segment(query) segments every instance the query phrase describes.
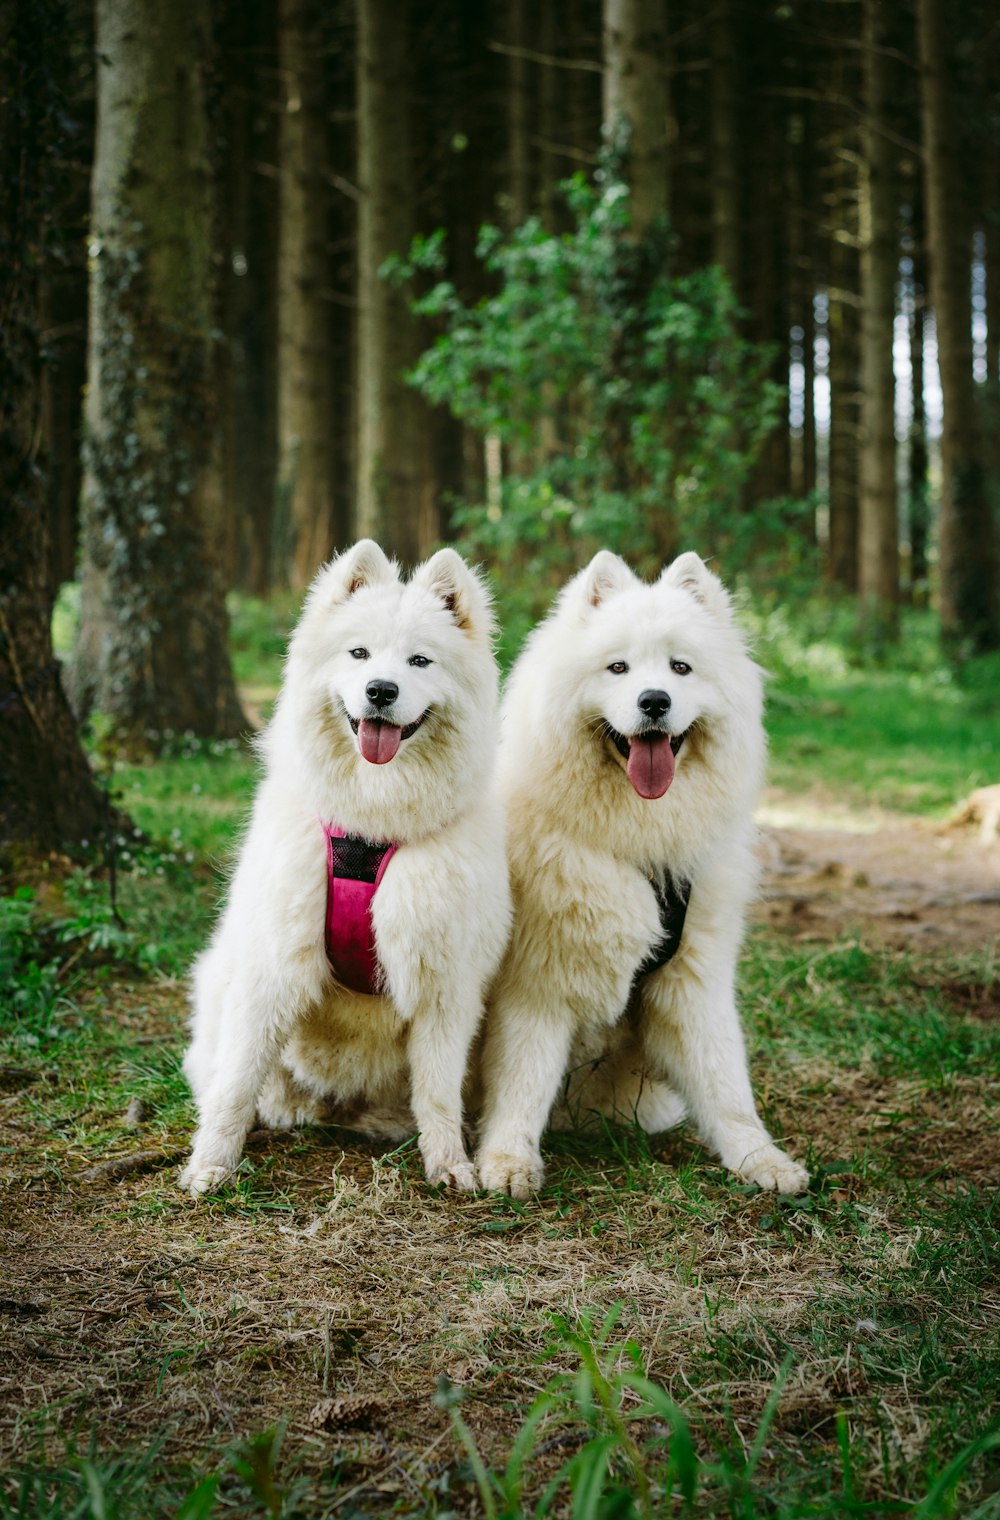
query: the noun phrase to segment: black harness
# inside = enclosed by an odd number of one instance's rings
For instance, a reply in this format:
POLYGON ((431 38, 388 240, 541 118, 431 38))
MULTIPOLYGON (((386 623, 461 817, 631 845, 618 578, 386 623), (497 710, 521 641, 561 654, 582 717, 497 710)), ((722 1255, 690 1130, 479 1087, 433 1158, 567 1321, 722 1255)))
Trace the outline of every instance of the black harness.
POLYGON ((656 879, 651 883, 656 896, 660 914, 661 937, 637 970, 633 982, 634 986, 665 965, 674 957, 680 945, 691 893, 691 883, 684 879, 676 881, 669 877, 662 886, 656 879))

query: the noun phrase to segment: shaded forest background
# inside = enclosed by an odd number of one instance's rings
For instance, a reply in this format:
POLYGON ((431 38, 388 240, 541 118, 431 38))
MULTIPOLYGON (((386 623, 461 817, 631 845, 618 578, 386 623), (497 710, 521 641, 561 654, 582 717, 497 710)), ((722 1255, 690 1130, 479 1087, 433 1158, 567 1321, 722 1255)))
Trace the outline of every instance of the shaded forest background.
POLYGON ((190 0, 9 0, 3 11, 3 547, 0 551, 3 774, 30 773, 34 795, 5 805, 7 830, 63 836, 79 824, 87 788, 47 629, 57 587, 80 583, 80 628, 69 678, 77 717, 97 712, 125 746, 151 745, 165 729, 226 737, 245 726, 227 656, 225 592, 302 588, 325 557, 366 533, 410 563, 447 538, 527 590, 517 605, 526 619, 599 541, 648 568, 684 546, 715 557, 723 573, 793 597, 823 580, 857 602, 860 637, 882 648, 898 638, 900 605, 931 602, 953 656, 997 646, 997 484, 1000 479, 1000 19, 988 0, 806 0, 695 5, 686 0, 483 0, 462 4, 400 0, 190 0))

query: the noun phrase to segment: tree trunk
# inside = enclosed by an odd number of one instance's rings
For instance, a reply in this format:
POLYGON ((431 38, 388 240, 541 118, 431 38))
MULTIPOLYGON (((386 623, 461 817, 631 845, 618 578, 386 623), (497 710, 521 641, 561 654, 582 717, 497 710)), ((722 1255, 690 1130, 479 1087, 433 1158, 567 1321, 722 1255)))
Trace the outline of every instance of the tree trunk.
POLYGON ((42 406, 41 419, 47 463, 47 514, 52 583, 56 587, 75 578, 79 520, 79 503, 82 475, 82 449, 83 397, 86 380, 87 328, 87 273, 82 239, 77 235, 68 261, 45 281, 41 295, 42 340, 47 360, 42 376, 42 406))
POLYGON ((739 300, 742 287, 741 232, 742 224, 740 187, 739 100, 736 32, 732 0, 720 0, 709 20, 711 52, 711 177, 712 199, 712 259, 724 270, 739 300))
POLYGON ((908 443, 910 572, 909 579, 911 600, 921 604, 926 603, 929 572, 929 540, 928 459, 926 413, 924 391, 925 296, 923 286, 916 276, 920 261, 916 259, 910 334, 912 408, 908 443))
POLYGON ((45 222, 57 160, 69 151, 65 135, 68 107, 63 87, 67 60, 62 54, 69 31, 67 8, 60 0, 32 0, 32 4, 6 7, 0 16, 0 56, 3 60, 4 87, 0 95, 0 217, 5 232, 0 257, 0 849, 5 857, 15 843, 31 850, 73 849, 100 830, 104 800, 94 783, 62 685, 49 634, 52 598, 46 525, 44 461, 39 457, 41 370, 39 319, 40 282, 48 272, 50 245, 45 222))
POLYGON ((93 5, 90 0, 72 0, 66 10, 67 25, 77 44, 67 50, 66 90, 75 128, 54 177, 54 213, 60 245, 60 258, 47 261, 41 288, 41 339, 46 361, 42 373, 42 421, 48 485, 49 536, 53 587, 75 578, 79 522, 84 391, 86 382, 87 334, 87 257, 84 233, 87 222, 94 127, 93 5))
POLYGON ((220 175, 221 325, 224 338, 220 360, 220 507, 232 541, 235 564, 230 581, 262 597, 271 588, 273 519, 277 485, 277 311, 279 195, 277 178, 279 101, 284 101, 278 78, 276 0, 227 0, 217 8, 217 49, 221 57, 221 127, 227 150, 220 175))
POLYGON ((1000 639, 997 612, 997 545, 988 484, 987 453, 980 423, 979 399, 973 377, 970 308, 971 219, 964 198, 964 175, 956 93, 952 83, 955 35, 945 0, 918 0, 917 10, 922 87, 922 116, 931 304, 935 312, 943 409, 941 500, 939 518, 939 562, 942 635, 947 646, 980 650, 996 647, 1000 639))
POLYGON ((625 175, 630 187, 632 229, 635 236, 642 237, 654 221, 666 215, 669 204, 668 171, 668 87, 666 61, 666 9, 664 0, 603 0, 604 51, 604 82, 603 111, 605 139, 624 153, 625 175))
POLYGON ((532 171, 531 138, 533 112, 528 60, 525 56, 528 32, 528 0, 509 0, 507 16, 508 74, 506 97, 508 152, 507 169, 510 226, 521 226, 532 211, 532 171))
MULTIPOLYGON (((772 103, 761 102, 755 120, 756 150, 748 170, 753 207, 750 219, 748 263, 753 271, 748 280, 751 336, 757 341, 774 347, 769 377, 777 386, 788 387, 790 322, 788 304, 790 294, 788 217, 795 214, 785 185, 790 161, 784 112, 772 103)), ((791 491, 791 445, 788 409, 764 441, 744 492, 744 500, 750 512, 760 503, 788 496, 791 491)))
MULTIPOLYGON (((995 212, 985 231, 986 249, 985 261, 987 338, 986 343, 986 381, 994 386, 1000 383, 1000 227, 997 223, 997 212, 995 212)), ((994 183, 1000 182, 1000 150, 990 156, 990 166, 994 183)))
POLYGON ((205 529, 204 495, 209 471, 213 414, 213 296, 210 188, 204 103, 206 8, 163 0, 99 0, 97 10, 98 122, 93 181, 86 475, 82 509, 84 561, 81 630, 73 668, 78 704, 105 713, 124 748, 154 748, 165 733, 180 730, 211 737, 236 736, 244 726, 231 672, 224 594, 205 529))
MULTIPOLYGON (((803 307, 803 415, 801 453, 802 491, 805 497, 816 491, 817 473, 816 402, 815 388, 816 370, 815 358, 816 330, 812 288, 813 282, 811 278, 803 307)), ((813 273, 811 264, 809 274, 813 273)))
POLYGON ((789 172, 788 177, 788 223, 790 310, 793 357, 801 366, 801 387, 798 399, 801 410, 797 434, 790 439, 790 494, 803 500, 816 489, 815 357, 816 228, 822 217, 816 190, 820 169, 813 150, 816 135, 814 110, 805 102, 790 114, 788 129, 789 172))
POLYGON ((279 0, 279 54, 284 97, 279 136, 280 201, 278 275, 278 470, 279 538, 290 584, 299 590, 309 583, 318 567, 348 535, 335 522, 331 444, 332 371, 328 307, 330 210, 326 119, 320 35, 321 7, 313 0, 279 0))
POLYGON ((358 446, 357 527, 361 534, 376 538, 388 552, 411 564, 425 557, 440 533, 431 475, 424 403, 402 378, 420 352, 420 333, 404 292, 382 279, 378 271, 391 254, 406 254, 416 229, 408 76, 408 8, 398 0, 358 0, 357 96, 359 195, 357 266, 358 326, 358 446))
POLYGON ((852 592, 857 590, 858 550, 858 467, 859 333, 855 145, 845 132, 837 139, 836 170, 830 231, 828 332, 830 397, 828 577, 834 584, 852 592))
MULTIPOLYGON (((603 75, 598 67, 601 45, 600 5, 592 11, 590 5, 582 5, 570 0, 564 28, 567 40, 566 51, 571 64, 564 87, 566 140, 571 150, 565 173, 574 174, 587 169, 596 161, 601 136, 603 75)), ((571 226, 572 218, 565 213, 567 227, 571 226)))
POLYGON ((862 628, 877 641, 898 637, 899 580, 893 353, 897 265, 895 152, 887 133, 886 109, 892 90, 884 31, 881 0, 864 0, 863 61, 865 100, 864 146, 860 204, 861 350, 861 415, 859 468, 858 591, 862 628))
POLYGON ((563 72, 553 60, 559 55, 562 30, 561 20, 555 4, 551 3, 540 10, 539 49, 544 61, 539 66, 538 93, 538 127, 540 139, 539 190, 539 212, 543 226, 549 233, 556 232, 559 218, 559 202, 557 186, 562 176, 562 161, 557 145, 566 138, 566 115, 560 89, 564 77, 563 72))

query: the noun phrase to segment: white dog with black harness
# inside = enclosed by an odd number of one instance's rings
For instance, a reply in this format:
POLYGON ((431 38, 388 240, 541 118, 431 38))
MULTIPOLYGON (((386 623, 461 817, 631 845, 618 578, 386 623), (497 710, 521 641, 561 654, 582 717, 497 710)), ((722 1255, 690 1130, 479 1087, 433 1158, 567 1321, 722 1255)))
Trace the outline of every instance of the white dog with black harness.
POLYGON ((483 1185, 523 1198, 542 1184, 541 1136, 547 1122, 574 1123, 599 1112, 659 1133, 687 1116, 727 1167, 760 1187, 793 1194, 806 1189, 809 1175, 774 1143, 756 1112, 735 996, 735 976, 747 905, 757 880, 752 815, 765 768, 761 672, 749 657, 722 585, 694 553, 683 554, 651 585, 641 582, 620 558, 604 550, 565 589, 551 615, 534 631, 514 669, 502 705, 500 779, 507 812, 515 925, 488 1014, 483 1069, 486 1093, 477 1165, 483 1185))

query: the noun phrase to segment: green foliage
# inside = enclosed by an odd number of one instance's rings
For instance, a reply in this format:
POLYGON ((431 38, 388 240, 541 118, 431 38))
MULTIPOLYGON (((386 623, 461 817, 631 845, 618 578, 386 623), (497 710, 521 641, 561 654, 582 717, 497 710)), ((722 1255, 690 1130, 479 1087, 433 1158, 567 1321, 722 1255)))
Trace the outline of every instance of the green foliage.
POLYGON ((526 1520, 568 1514, 572 1520, 647 1520, 664 1515, 726 1514, 746 1520, 767 1516, 799 1517, 910 1514, 922 1520, 954 1514, 956 1489, 970 1465, 1000 1445, 1000 1432, 986 1431, 965 1444, 943 1470, 933 1473, 923 1496, 914 1504, 871 1504, 855 1496, 854 1467, 859 1456, 845 1412, 836 1414, 837 1454, 831 1456, 824 1491, 815 1490, 814 1475, 803 1472, 800 1482, 777 1482, 764 1460, 795 1356, 786 1354, 765 1400, 751 1441, 720 1438, 694 1425, 688 1415, 646 1371, 641 1350, 634 1340, 612 1340, 623 1307, 619 1302, 598 1323, 587 1313, 575 1321, 554 1317, 558 1339, 547 1355, 573 1354, 574 1370, 554 1376, 526 1413, 502 1471, 491 1471, 460 1408, 465 1396, 442 1375, 434 1403, 448 1414, 488 1520, 526 1520), (532 1465, 552 1445, 576 1447, 529 1509, 524 1500, 532 1465))
POLYGON ((277 1467, 286 1426, 286 1421, 251 1437, 239 1446, 232 1456, 233 1465, 247 1487, 259 1504, 262 1512, 273 1520, 280 1520, 294 1508, 294 1503, 277 1479, 277 1467))
POLYGON ((151 1516, 170 1516, 172 1520, 207 1520, 214 1512, 218 1477, 197 1478, 192 1474, 176 1478, 162 1470, 161 1438, 142 1453, 100 1458, 92 1447, 86 1455, 79 1453, 71 1442, 62 1463, 47 1463, 15 1475, 7 1495, 0 1489, 0 1520, 151 1520, 151 1516))
POLYGON ((227 866, 239 828, 248 813, 257 774, 256 762, 251 752, 236 741, 195 739, 190 733, 163 735, 167 755, 157 762, 117 763, 114 770, 114 797, 147 835, 167 841, 168 852, 190 864, 205 856, 220 868, 227 866))
POLYGON ((258 688, 263 684, 277 690, 290 634, 297 620, 302 601, 301 593, 275 592, 266 601, 240 592, 231 592, 227 598, 230 633, 230 646, 234 672, 238 683, 258 688))
POLYGON ((992 655, 971 660, 960 670, 946 661, 940 647, 936 617, 926 610, 908 609, 902 618, 902 638, 891 662, 871 660, 853 641, 853 610, 844 603, 816 599, 793 606, 755 595, 740 610, 752 635, 757 659, 768 670, 767 724, 771 746, 770 780, 793 793, 819 787, 844 806, 877 805, 911 813, 944 815, 975 788, 996 782, 1000 730, 995 693, 1000 686, 1000 662, 992 655))
POLYGON ((8 1009, 17 1016, 32 1020, 47 1012, 55 993, 57 966, 45 947, 35 941, 35 891, 26 885, 17 889, 12 896, 0 898, 0 984, 5 990, 5 999, 8 1009))
POLYGON ((470 306, 444 274, 443 234, 415 242, 408 261, 392 260, 385 272, 398 280, 432 276, 430 288, 413 303, 416 313, 441 325, 440 337, 420 358, 410 378, 430 401, 445 405, 466 424, 500 441, 507 454, 497 497, 455 507, 454 520, 470 550, 512 570, 525 595, 522 613, 536 614, 567 569, 603 545, 612 545, 648 569, 682 544, 746 533, 738 502, 756 452, 777 418, 781 392, 767 377, 768 352, 741 337, 738 309, 725 277, 717 267, 677 276, 670 271, 670 234, 662 226, 641 240, 631 234, 627 186, 606 166, 592 186, 579 176, 564 186, 575 225, 569 233, 548 233, 536 218, 507 234, 487 225, 480 234, 478 253, 494 292, 470 306))
POLYGON ((35 1046, 61 1040, 77 1027, 76 993, 116 975, 183 975, 204 937, 209 906, 197 880, 178 849, 153 847, 141 838, 117 837, 114 889, 105 864, 75 870, 42 893, 25 884, 0 900, 0 1016, 0 1036, 19 1046, 35 1046))

